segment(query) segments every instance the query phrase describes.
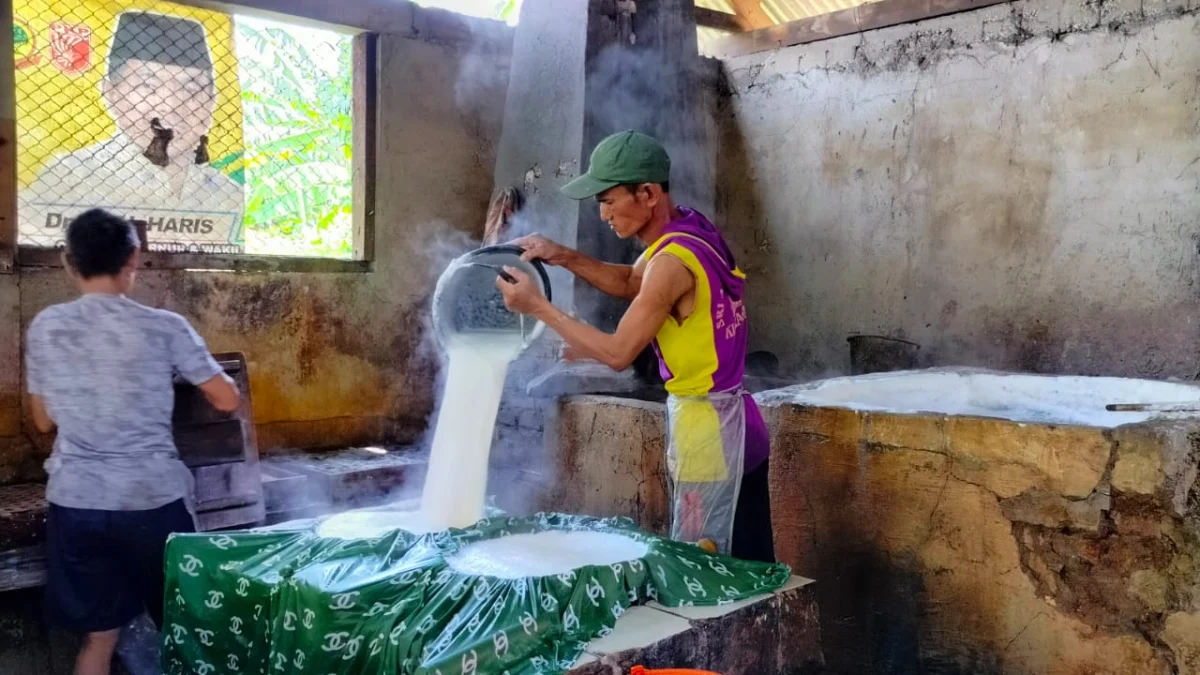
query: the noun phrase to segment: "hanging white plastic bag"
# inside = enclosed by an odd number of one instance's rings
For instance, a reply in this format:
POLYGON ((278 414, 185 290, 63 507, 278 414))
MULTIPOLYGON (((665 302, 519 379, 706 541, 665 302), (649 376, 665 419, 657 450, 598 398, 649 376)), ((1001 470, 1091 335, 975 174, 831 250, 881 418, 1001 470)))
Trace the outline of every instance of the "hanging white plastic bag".
POLYGON ((672 507, 671 538, 679 541, 696 542, 707 539, 715 543, 718 553, 730 553, 735 512, 743 472, 745 437, 745 405, 742 391, 693 397, 669 396, 667 404, 668 423, 667 462, 671 485, 672 507))

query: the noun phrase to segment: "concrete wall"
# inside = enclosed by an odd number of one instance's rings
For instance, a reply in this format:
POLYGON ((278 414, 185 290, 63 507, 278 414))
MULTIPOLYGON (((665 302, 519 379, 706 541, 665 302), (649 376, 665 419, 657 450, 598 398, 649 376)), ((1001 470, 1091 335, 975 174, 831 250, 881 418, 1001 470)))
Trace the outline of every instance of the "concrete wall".
MULTIPOLYGON (((329 447, 360 443, 410 440, 422 431, 433 404, 434 353, 422 348, 425 307, 437 273, 426 258, 436 240, 448 233, 482 234, 507 87, 513 31, 502 24, 454 17, 444 12, 416 10, 400 2, 412 31, 380 36, 380 59, 375 271, 363 274, 244 274, 180 271, 142 272, 134 298, 151 305, 177 311, 190 319, 214 351, 235 350, 247 353, 260 451, 281 447, 329 447)), ((48 442, 21 426, 20 338, 26 325, 46 305, 70 299, 74 293, 62 270, 24 269, 16 276, 0 276, 0 483, 39 480, 48 442)))
POLYGON ((624 516, 634 519, 643 530, 666 536, 670 530, 668 479, 665 460, 665 408, 664 404, 607 396, 584 395, 562 398, 546 423, 546 435, 556 449, 552 457, 554 480, 539 492, 540 507, 546 510, 606 517, 624 516))
POLYGON ((728 60, 718 179, 719 223, 733 234, 748 272, 752 348, 774 350, 786 369, 812 374, 848 369, 847 335, 855 332, 891 334, 919 341, 930 365, 964 364, 1033 371, 1193 378, 1196 374, 1200 223, 1200 6, 1193 0, 1027 0, 914 24, 728 60))
MULTIPOLYGON (((560 188, 579 174, 586 162, 583 146, 585 59, 588 14, 586 0, 524 0, 514 39, 511 71, 502 135, 499 143, 494 174, 496 185, 520 187, 526 201, 511 234, 520 235, 536 232, 568 246, 575 246, 581 204, 561 194, 560 188)), ((572 312, 574 277, 564 269, 549 268, 555 305, 572 312)))
MULTIPOLYGON (((779 403, 763 407, 772 438, 770 484, 776 555, 797 574, 817 580, 823 647, 830 673, 861 675, 1162 675, 1200 675, 1200 480, 1197 476, 1200 428, 1194 420, 1147 423, 1106 430, 927 415, 909 416, 811 408, 779 403)), ((546 433, 556 435, 559 482, 545 494, 547 509, 633 518, 644 528, 662 532, 667 526, 662 405, 594 395, 564 400, 546 433)))
MULTIPOLYGON (((522 187, 528 202, 513 223, 513 235, 537 231, 559 242, 611 262, 632 262, 637 253, 633 242, 619 240, 600 219, 595 201, 574 202, 561 194, 559 189, 585 169, 594 146, 610 133, 632 128, 652 133, 662 140, 675 159, 672 191, 710 212, 715 149, 711 110, 720 64, 699 59, 691 0, 642 3, 633 14, 628 5, 602 0, 525 0, 516 33, 503 132, 496 163, 496 184, 522 187)), ((555 476, 549 468, 558 448, 540 443, 546 409, 554 410, 553 398, 563 393, 608 393, 636 388, 627 377, 565 369, 558 361, 559 340, 549 333, 511 367, 498 421, 499 433, 491 455, 493 489, 508 508, 526 513, 536 501, 528 496, 537 484, 569 479, 555 476), (530 395, 526 385, 551 372, 557 373, 530 395)), ((601 295, 563 269, 549 269, 555 304, 594 326, 612 331, 628 303, 601 295)))
MULTIPOLYGON (((587 155, 608 135, 631 129, 649 134, 661 141, 673 159, 671 182, 675 197, 700 208, 712 198, 714 147, 703 106, 707 72, 699 56, 692 0, 659 0, 653 3, 618 3, 590 0, 587 27, 587 77, 583 128, 584 150, 587 155)), ((590 200, 580 211, 576 248, 589 255, 609 262, 632 264, 641 251, 636 239, 620 240, 600 218, 598 206, 590 200)), ((629 303, 581 283, 575 286, 576 305, 591 324, 603 330, 613 332, 629 303)))
POLYGON ((802 407, 784 403, 763 409, 772 433, 772 503, 777 554, 800 574, 817 579, 826 651, 832 672, 889 675, 928 673, 994 675, 1194 675, 1200 672, 1200 634, 1186 631, 1200 616, 1197 557, 1200 552, 1200 512, 1195 421, 1130 425, 1113 431, 931 415, 906 416, 802 407))

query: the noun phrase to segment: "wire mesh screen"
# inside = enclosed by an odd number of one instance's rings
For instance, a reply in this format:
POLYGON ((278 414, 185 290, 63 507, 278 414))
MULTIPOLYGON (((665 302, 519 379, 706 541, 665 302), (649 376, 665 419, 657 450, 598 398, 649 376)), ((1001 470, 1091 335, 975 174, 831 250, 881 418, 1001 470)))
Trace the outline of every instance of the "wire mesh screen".
POLYGON ((60 247, 71 219, 90 208, 104 208, 144 224, 150 251, 336 257, 353 256, 351 137, 352 37, 333 32, 226 14, 152 0, 15 0, 19 243, 28 247, 60 247))

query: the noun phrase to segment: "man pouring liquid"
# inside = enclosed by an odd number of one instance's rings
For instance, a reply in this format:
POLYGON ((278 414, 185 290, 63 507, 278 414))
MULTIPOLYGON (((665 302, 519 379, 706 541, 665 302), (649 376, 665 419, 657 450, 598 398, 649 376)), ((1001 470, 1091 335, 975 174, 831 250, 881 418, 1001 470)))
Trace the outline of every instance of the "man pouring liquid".
POLYGON ((557 332, 576 355, 601 361, 615 370, 625 370, 649 343, 654 347, 669 396, 667 462, 672 485, 672 538, 696 543, 745 559, 774 562, 768 486, 769 440, 760 411, 742 385, 747 345, 746 313, 743 303, 745 277, 718 230, 700 212, 674 204, 669 192, 670 159, 661 145, 649 136, 630 131, 607 137, 593 152, 588 172, 563 187, 563 193, 574 199, 596 198, 602 218, 620 239, 635 237, 648 247, 633 265, 608 264, 534 234, 514 242, 526 248, 524 257, 563 267, 604 293, 632 301, 614 333, 606 333, 573 318, 551 304, 521 270, 507 268, 517 282, 496 281, 510 311, 531 315, 557 332))

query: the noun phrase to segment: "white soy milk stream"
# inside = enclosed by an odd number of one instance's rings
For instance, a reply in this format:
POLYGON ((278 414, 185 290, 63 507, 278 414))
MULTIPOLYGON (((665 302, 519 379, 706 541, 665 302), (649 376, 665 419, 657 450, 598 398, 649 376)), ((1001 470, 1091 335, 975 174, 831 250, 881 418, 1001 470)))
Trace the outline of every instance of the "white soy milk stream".
POLYGON ((445 347, 448 360, 447 379, 438 414, 421 504, 421 518, 430 530, 469 526, 483 516, 487 483, 488 461, 495 423, 509 365, 524 346, 520 333, 491 331, 465 334, 454 337, 445 347))

